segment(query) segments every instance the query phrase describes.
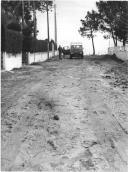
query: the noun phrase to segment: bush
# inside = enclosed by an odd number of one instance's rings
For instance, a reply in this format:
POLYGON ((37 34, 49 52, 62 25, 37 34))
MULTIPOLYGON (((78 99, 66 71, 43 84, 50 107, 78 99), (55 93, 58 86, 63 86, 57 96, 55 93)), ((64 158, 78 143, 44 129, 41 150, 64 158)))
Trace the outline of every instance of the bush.
POLYGON ((55 50, 57 50, 57 45, 58 44, 54 43, 55 50))
MULTIPOLYGON (((22 48, 23 52, 28 52, 32 53, 37 52, 47 52, 47 40, 38 40, 34 38, 30 37, 23 37, 23 50, 22 48)), ((55 45, 55 50, 57 50, 57 46, 56 45, 53 41, 50 41, 49 46, 49 50, 52 51, 52 43, 54 43, 55 45)))
POLYGON ((21 53, 22 51, 22 34, 19 32, 6 29, 5 36, 5 50, 7 53, 18 54, 16 53, 21 53))
POLYGON ((36 52, 46 52, 47 50, 47 42, 44 40, 38 40, 34 38, 33 38, 31 42, 31 47, 30 51, 31 53, 36 52))
POLYGON ((21 27, 20 24, 16 23, 13 22, 13 23, 8 24, 7 27, 9 29, 15 31, 21 31, 21 27))
POLYGON ((30 52, 31 48, 32 41, 32 37, 29 37, 23 36, 23 44, 22 48, 23 52, 30 52))
POLYGON ((1 51, 4 52, 5 52, 5 29, 3 25, 1 25, 1 51))
POLYGON ((55 42, 54 47, 55 45, 55 49, 57 52, 58 48, 57 50, 57 44, 55 42))
POLYGON ((51 41, 50 40, 49 46, 49 50, 52 51, 52 46, 53 42, 51 41))

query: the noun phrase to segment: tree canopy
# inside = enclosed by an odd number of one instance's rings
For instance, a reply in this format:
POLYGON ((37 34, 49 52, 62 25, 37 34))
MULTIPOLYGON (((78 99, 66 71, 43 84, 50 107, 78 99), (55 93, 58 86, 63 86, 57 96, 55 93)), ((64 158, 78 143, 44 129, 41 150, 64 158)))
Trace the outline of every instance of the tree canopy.
MULTIPOLYGON (((112 36, 113 40, 115 46, 117 46, 117 40, 122 41, 124 46, 126 42, 128 38, 127 39, 128 29, 128 2, 126 1, 99 1, 101 2, 96 2, 96 5, 98 9, 98 12, 100 16, 100 22, 99 29, 104 32, 107 33, 112 36)), ((105 38, 107 38, 106 36, 105 38)))
POLYGON ((53 5, 53 1, 28 1, 30 0, 22 1, 23 0, 17 1, 12 1, 10 0, 6 1, 2 0, 1 5, 3 12, 4 10, 4 15, 9 16, 11 17, 6 17, 6 24, 12 25, 10 26, 14 28, 14 24, 15 26, 17 22, 18 23, 21 24, 21 20, 22 16, 24 18, 23 25, 23 31, 25 35, 30 34, 34 32, 34 25, 33 16, 33 12, 37 10, 41 12, 45 12, 47 9, 46 10, 47 4, 49 10, 51 9, 53 5))
MULTIPOLYGON (((92 39, 92 43, 94 48, 93 36, 94 38, 94 33, 99 30, 100 32, 101 30, 104 34, 104 38, 107 39, 111 37, 112 37, 113 41, 115 46, 117 46, 117 41, 121 41, 123 42, 123 46, 125 46, 126 42, 128 42, 128 1, 100 1, 95 3, 98 10, 98 12, 95 12, 93 9, 90 13, 88 10, 87 15, 86 15, 84 20, 81 20, 82 24, 82 26, 79 31, 82 36, 85 36, 92 39)), ((93 47, 93 52, 95 51, 93 47)))

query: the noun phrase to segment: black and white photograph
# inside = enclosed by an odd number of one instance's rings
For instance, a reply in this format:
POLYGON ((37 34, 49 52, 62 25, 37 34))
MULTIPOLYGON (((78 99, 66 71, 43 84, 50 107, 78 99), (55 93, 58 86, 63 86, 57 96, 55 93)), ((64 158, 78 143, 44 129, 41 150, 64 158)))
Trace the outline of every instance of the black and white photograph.
POLYGON ((82 172, 128 172, 128 1, 70 0, 1 0, 0 4, 1 14, 1 171, 6 172, 82 172))

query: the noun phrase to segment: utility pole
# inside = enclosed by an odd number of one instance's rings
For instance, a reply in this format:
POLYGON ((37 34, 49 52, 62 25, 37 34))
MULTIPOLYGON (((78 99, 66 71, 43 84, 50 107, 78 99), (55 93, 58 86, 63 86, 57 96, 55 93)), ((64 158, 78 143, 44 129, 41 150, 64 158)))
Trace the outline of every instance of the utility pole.
POLYGON ((54 17, 55 29, 55 42, 57 45, 57 25, 56 12, 56 5, 55 0, 54 1, 54 17))
MULTIPOLYGON (((21 31, 23 37, 24 22, 24 0, 21 1, 22 9, 22 18, 21 31)), ((24 53, 22 49, 22 65, 24 62, 24 53)), ((23 40, 22 43, 23 45, 23 40)))
POLYGON ((48 36, 47 45, 47 50, 48 60, 49 58, 49 13, 48 4, 48 0, 47 0, 46 4, 47 18, 47 38, 48 36))
MULTIPOLYGON (((33 0, 33 14, 34 28, 34 37, 36 40, 36 14, 35 5, 35 1, 33 0)), ((34 61, 35 63, 36 54, 35 56, 35 51, 34 52, 34 61)), ((33 48, 35 49, 35 47, 33 48)))

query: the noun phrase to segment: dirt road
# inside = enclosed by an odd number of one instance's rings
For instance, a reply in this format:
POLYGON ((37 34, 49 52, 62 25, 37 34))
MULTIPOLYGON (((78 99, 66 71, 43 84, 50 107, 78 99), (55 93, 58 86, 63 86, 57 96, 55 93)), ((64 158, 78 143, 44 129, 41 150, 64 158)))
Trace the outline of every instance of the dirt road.
POLYGON ((118 65, 118 63, 112 60, 102 60, 102 56, 96 58, 86 57, 83 59, 75 59, 71 60, 67 59, 63 59, 62 61, 56 60, 49 61, 44 63, 26 67, 12 72, 2 73, 2 170, 7 171, 47 171, 51 172, 56 171, 69 171, 76 172, 80 171, 99 172, 128 172, 128 89, 122 89, 111 85, 113 73, 109 74, 109 79, 106 79, 105 72, 113 67, 118 65))

